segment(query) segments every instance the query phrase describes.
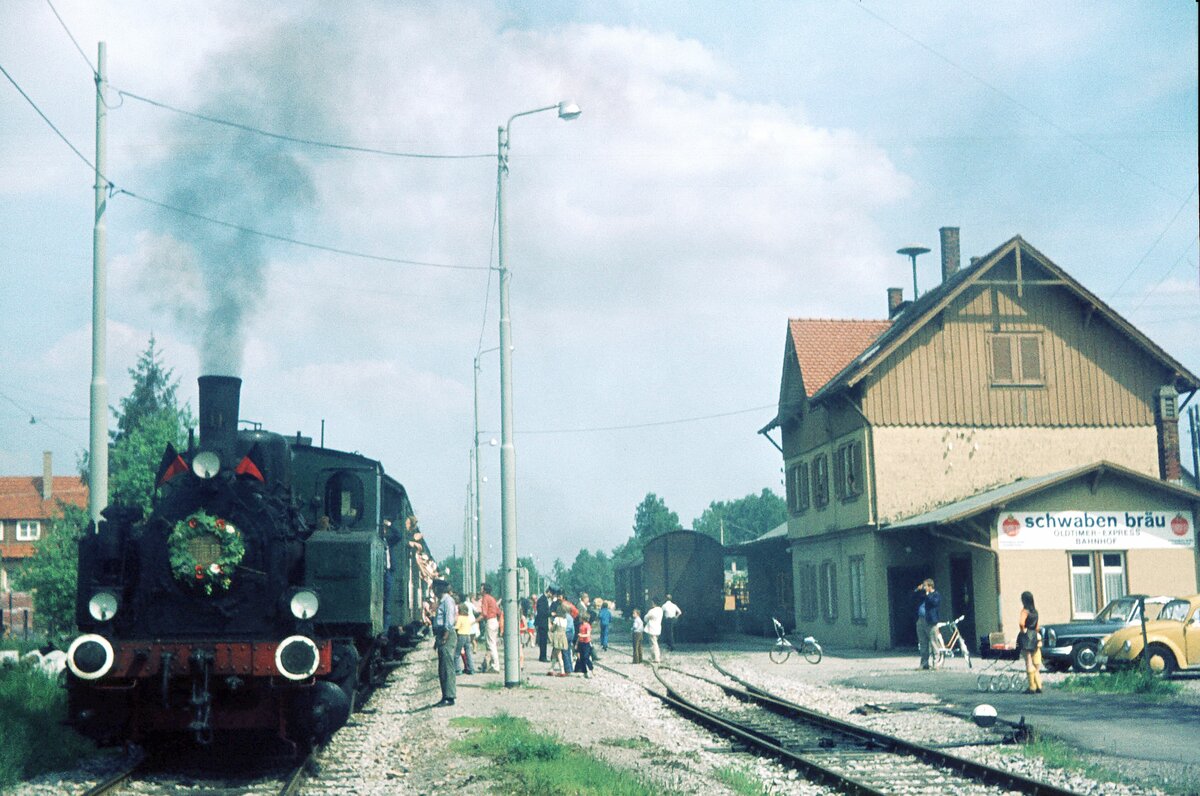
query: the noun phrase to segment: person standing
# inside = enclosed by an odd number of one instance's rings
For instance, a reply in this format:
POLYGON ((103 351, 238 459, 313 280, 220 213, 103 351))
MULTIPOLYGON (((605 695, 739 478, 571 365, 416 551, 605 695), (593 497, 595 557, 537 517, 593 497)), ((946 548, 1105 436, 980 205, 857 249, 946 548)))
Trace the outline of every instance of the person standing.
POLYGON ((646 612, 644 624, 644 634, 649 637, 652 659, 657 665, 660 661, 659 637, 662 631, 663 609, 655 600, 650 600, 651 607, 646 612))
POLYGON ((928 578, 918 586, 916 591, 920 594, 915 625, 920 656, 920 669, 925 670, 936 668, 936 664, 932 661, 931 656, 934 646, 932 634, 938 632, 936 625, 941 620, 939 611, 941 599, 941 595, 936 592, 933 578, 928 578))
POLYGON ((577 644, 578 657, 575 669, 582 672, 585 679, 590 679, 590 674, 594 669, 591 660, 592 645, 591 640, 592 627, 590 621, 590 613, 586 610, 581 610, 579 617, 577 644))
POLYGON ((682 613, 682 610, 673 602, 670 594, 667 594, 664 602, 662 606, 663 618, 663 639, 668 649, 673 652, 675 649, 675 625, 676 621, 682 613))
POLYGON ((608 649, 608 639, 609 631, 612 619, 612 614, 608 601, 603 601, 598 613, 598 618, 600 629, 600 641, 601 649, 606 652, 608 649))
POLYGON ((639 609, 634 608, 632 611, 632 654, 633 658, 632 662, 636 664, 643 662, 643 647, 644 625, 639 609))
POLYGON ((548 674, 563 677, 567 674, 564 662, 569 656, 566 633, 566 627, 570 617, 560 603, 554 610, 554 615, 551 621, 550 640, 552 650, 551 667, 548 674))
POLYGON ((463 674, 472 675, 476 672, 472 653, 469 634, 471 621, 466 609, 467 604, 465 600, 458 605, 458 615, 454 625, 457 638, 455 657, 456 674, 463 674))
POLYGON ((449 583, 441 578, 433 580, 433 590, 438 602, 432 622, 432 626, 438 658, 438 675, 442 698, 434 707, 454 706, 456 696, 456 669, 454 660, 458 644, 457 634, 454 628, 458 615, 457 607, 449 592, 449 583))
POLYGON ((1028 683, 1027 693, 1042 693, 1042 684, 1040 673, 1040 645, 1039 618, 1032 593, 1025 590, 1020 596, 1023 608, 1019 616, 1019 627, 1018 646, 1025 664, 1028 683))
POLYGON ((487 647, 483 665, 483 671, 499 671, 498 641, 500 608, 498 603, 492 594, 491 584, 485 583, 482 587, 482 595, 480 605, 480 613, 486 635, 486 643, 487 647))
POLYGON ((538 597, 535 606, 534 622, 540 662, 548 662, 547 649, 549 642, 549 627, 551 611, 550 602, 552 591, 548 586, 542 595, 538 597))

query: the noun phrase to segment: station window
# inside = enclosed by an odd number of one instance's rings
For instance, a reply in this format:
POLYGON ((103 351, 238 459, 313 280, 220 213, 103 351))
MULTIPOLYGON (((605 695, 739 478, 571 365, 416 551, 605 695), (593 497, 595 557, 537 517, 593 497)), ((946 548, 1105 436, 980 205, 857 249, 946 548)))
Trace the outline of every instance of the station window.
POLYGON ((809 466, 807 462, 799 462, 788 469, 787 492, 789 508, 790 513, 794 515, 802 513, 810 507, 809 488, 809 466))
POLYGON ((822 617, 828 622, 836 621, 837 615, 836 586, 836 567, 832 561, 826 561, 821 564, 820 573, 819 598, 822 617))
POLYGON ((20 520, 16 522, 15 537, 15 541, 37 541, 40 537, 40 521, 20 520))
POLYGON ((812 564, 805 563, 799 566, 799 593, 798 607, 800 619, 807 621, 812 621, 816 619, 818 614, 817 595, 817 578, 816 567, 812 564))
POLYGON ((820 454, 812 460, 812 493, 813 505, 819 509, 829 504, 829 466, 827 454, 820 454))
POLYGON ((337 472, 327 480, 325 490, 325 512, 334 527, 343 526, 350 527, 358 524, 363 516, 364 504, 364 488, 361 479, 355 474, 348 472, 337 472))
POLYGON ((853 622, 866 623, 865 582, 865 556, 854 556, 849 558, 849 577, 851 618, 853 622))
POLYGON ((995 334, 990 337, 991 363, 992 368, 991 380, 994 385, 1039 385, 1043 383, 1044 377, 1042 363, 1040 334, 995 334))
POLYGON ((837 449, 834 461, 834 477, 836 494, 839 499, 847 501, 853 500, 862 494, 863 467, 862 444, 859 440, 841 445, 837 449))
POLYGON ((1089 619, 1094 617, 1099 609, 1108 602, 1127 593, 1125 559, 1124 552, 1072 552, 1068 554, 1071 583, 1072 619, 1089 619))

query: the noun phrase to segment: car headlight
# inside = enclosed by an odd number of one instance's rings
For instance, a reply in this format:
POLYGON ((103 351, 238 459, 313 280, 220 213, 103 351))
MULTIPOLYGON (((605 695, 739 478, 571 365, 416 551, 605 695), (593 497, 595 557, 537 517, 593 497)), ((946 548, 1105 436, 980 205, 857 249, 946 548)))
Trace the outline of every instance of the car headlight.
POLYGON ((1132 639, 1127 639, 1122 645, 1120 649, 1121 653, 1129 653, 1132 648, 1132 639))
POLYGON ((119 605, 116 595, 110 591, 102 590, 95 593, 88 602, 88 613, 97 621, 103 622, 111 620, 117 612, 119 605))
POLYGON ((319 608, 319 600, 317 594, 313 591, 309 589, 302 589, 295 592, 290 599, 289 606, 292 613, 295 618, 303 620, 309 619, 315 615, 319 608))

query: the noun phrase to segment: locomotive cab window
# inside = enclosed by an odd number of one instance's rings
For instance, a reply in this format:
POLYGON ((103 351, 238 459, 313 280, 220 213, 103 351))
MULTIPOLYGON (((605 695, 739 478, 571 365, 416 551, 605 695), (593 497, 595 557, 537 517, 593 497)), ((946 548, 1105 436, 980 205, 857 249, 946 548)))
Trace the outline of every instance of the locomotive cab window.
POLYGON ((364 511, 364 489, 362 481, 357 475, 349 472, 337 472, 327 480, 325 490, 325 512, 333 526, 355 526, 361 521, 364 511))

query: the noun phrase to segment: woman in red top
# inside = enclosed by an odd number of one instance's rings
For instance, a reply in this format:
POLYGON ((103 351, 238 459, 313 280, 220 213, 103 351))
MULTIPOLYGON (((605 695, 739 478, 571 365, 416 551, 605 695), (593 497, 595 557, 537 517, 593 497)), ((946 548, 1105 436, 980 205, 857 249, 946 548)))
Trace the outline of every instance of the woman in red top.
POLYGON ((581 610, 578 618, 579 624, 577 630, 577 643, 578 659, 575 667, 576 671, 582 672, 585 678, 590 678, 590 674, 594 669, 591 659, 591 615, 586 611, 581 610))

